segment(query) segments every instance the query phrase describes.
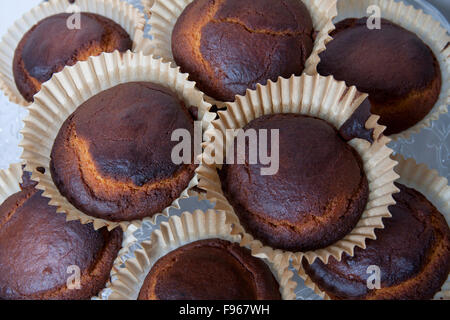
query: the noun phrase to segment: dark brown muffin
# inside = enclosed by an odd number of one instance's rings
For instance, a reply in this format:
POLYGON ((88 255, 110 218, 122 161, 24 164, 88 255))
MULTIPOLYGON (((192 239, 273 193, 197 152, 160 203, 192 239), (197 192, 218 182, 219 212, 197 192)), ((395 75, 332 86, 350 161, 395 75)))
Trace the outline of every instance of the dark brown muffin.
POLYGON ((19 43, 14 55, 13 70, 16 85, 19 91, 27 101, 33 102, 33 97, 40 89, 42 84, 51 78, 53 74, 59 72, 66 66, 73 66, 76 62, 86 60, 91 56, 96 56, 104 52, 112 52, 116 50, 123 52, 132 49, 132 40, 125 30, 112 20, 93 13, 81 13, 81 29, 68 29, 67 22, 71 14, 62 13, 45 18, 27 32, 19 43))
POLYGON ((169 253, 157 261, 146 278, 139 295, 139 300, 277 300, 281 299, 279 286, 270 269, 263 261, 252 256, 249 250, 234 243, 218 239, 207 239, 188 244, 169 253))
MULTIPOLYGON (((249 164, 248 143, 246 149, 246 164, 225 164, 220 172, 222 188, 226 197, 233 207, 246 231, 264 244, 274 248, 292 251, 307 251, 326 247, 341 239, 353 229, 365 208, 368 197, 368 183, 359 154, 343 139, 335 128, 323 120, 296 114, 275 114, 260 117, 250 122, 244 129, 267 129, 269 133, 273 129, 279 129, 279 171, 274 175, 261 175, 261 168, 268 167, 259 162, 255 164, 249 164)), ((272 152, 269 142, 268 154, 272 152)), ((237 147, 234 151, 236 160, 237 147)))
POLYGON ((193 138, 193 119, 188 110, 175 94, 168 89, 156 84, 145 82, 134 82, 119 85, 98 94, 84 103, 65 121, 54 143, 50 163, 52 178, 62 195, 77 208, 88 215, 113 221, 127 221, 144 218, 161 212, 175 200, 188 185, 195 173, 196 164, 175 165, 171 158, 172 149, 179 143, 171 141, 172 132, 177 129, 187 129, 193 138))
POLYGON ((0 207, 0 300, 11 299, 45 299, 88 299, 98 294, 104 287, 108 279, 114 261, 121 247, 122 239, 122 231, 117 229, 109 233, 106 229, 95 231, 92 225, 82 225, 79 221, 66 222, 65 214, 56 213, 56 208, 48 205, 48 199, 41 196, 41 192, 30 186, 8 198, 0 207), (69 289, 67 283, 75 274, 70 266, 77 266, 80 271, 80 290, 69 289))
POLYGON ((424 118, 431 110, 439 97, 441 86, 441 74, 439 64, 430 48, 419 38, 413 33, 385 19, 381 20, 381 29, 369 30, 366 24, 367 18, 360 19, 346 19, 336 24, 336 29, 332 34, 334 40, 327 44, 327 49, 319 55, 321 60, 318 66, 318 72, 325 76, 332 75, 338 80, 344 80, 349 85, 354 85, 361 91, 369 94, 369 99, 372 106, 371 113, 381 115, 380 123, 387 126, 386 135, 395 134, 410 128, 424 118))
POLYGON ((306 61, 313 49, 313 26, 311 16, 303 3, 298 0, 254 0, 250 1, 234 0, 194 0, 183 12, 178 19, 172 34, 172 50, 175 61, 182 71, 190 74, 190 79, 196 81, 198 88, 210 96, 221 101, 234 101, 236 95, 244 95, 247 88, 255 89, 257 83, 266 84, 268 79, 275 81, 280 76, 289 78, 292 74, 301 75, 304 69, 306 61))
POLYGON ((327 266, 318 260, 311 265, 304 261, 304 267, 307 273, 319 287, 334 299, 430 299, 438 292, 448 276, 450 269, 450 231, 445 219, 431 203, 421 194, 415 190, 396 183, 401 192, 394 195, 397 205, 389 207, 393 217, 384 220, 385 228, 376 230, 377 240, 367 240, 367 249, 355 248, 353 258, 344 253, 341 263, 331 257, 327 266), (381 271, 381 290, 371 290, 367 288, 367 268, 372 265, 377 265, 381 271))

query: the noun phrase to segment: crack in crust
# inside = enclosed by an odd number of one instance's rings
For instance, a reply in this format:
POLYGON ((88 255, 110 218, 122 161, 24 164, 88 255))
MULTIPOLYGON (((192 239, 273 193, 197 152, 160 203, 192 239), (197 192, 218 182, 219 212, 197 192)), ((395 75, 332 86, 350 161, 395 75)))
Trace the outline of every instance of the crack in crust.
POLYGON ((261 34, 275 36, 273 37, 280 36, 296 36, 303 35, 310 36, 311 38, 312 35, 304 30, 294 32, 290 30, 276 31, 268 29, 253 29, 250 27, 245 23, 238 19, 234 18, 223 18, 219 19, 212 19, 207 23, 213 23, 217 24, 224 23, 234 24, 239 26, 246 30, 247 32, 255 34, 261 34))

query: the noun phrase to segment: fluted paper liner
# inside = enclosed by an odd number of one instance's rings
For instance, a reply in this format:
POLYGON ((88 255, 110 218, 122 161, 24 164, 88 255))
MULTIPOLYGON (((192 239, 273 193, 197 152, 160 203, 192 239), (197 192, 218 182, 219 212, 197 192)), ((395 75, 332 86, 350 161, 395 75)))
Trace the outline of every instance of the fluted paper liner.
MULTIPOLYGON (((43 195, 51 199, 50 204, 58 207, 58 212, 66 212, 69 220, 79 220, 83 223, 93 222, 95 229, 107 226, 110 230, 120 225, 125 230, 131 222, 138 227, 142 221, 124 222, 119 223, 91 217, 78 210, 62 196, 52 180, 49 168, 50 156, 54 141, 64 121, 84 102, 100 92, 122 83, 137 81, 150 81, 167 87, 177 94, 187 105, 197 107, 204 131, 215 116, 209 110, 211 105, 205 102, 202 93, 195 88, 195 83, 187 80, 188 75, 180 73, 178 68, 172 68, 169 63, 163 63, 160 59, 156 59, 152 56, 144 56, 143 52, 121 54, 117 51, 113 53, 104 53, 96 57, 91 57, 86 61, 77 63, 74 67, 66 67, 62 72, 55 74, 53 78, 44 84, 41 90, 35 97, 35 101, 29 108, 29 116, 24 120, 25 126, 22 131, 23 139, 20 146, 24 148, 22 157, 26 162, 28 171, 33 172, 32 179, 39 182, 37 188, 45 191, 43 195), (45 174, 35 171, 39 167, 45 168, 45 174)), ((198 182, 196 174, 188 186, 172 204, 161 213, 167 216, 170 208, 179 208, 179 200, 196 194, 191 190, 198 182)), ((150 218, 145 219, 154 224, 159 213, 150 218)))
MULTIPOLYGON (((47 17, 57 14, 66 12, 70 4, 68 0, 50 0, 39 5, 25 14, 11 26, 0 42, 0 88, 9 98, 11 102, 24 106, 28 106, 31 104, 23 98, 16 86, 12 67, 15 51, 19 43, 25 34, 36 24, 47 17)), ((87 12, 99 14, 112 20, 122 26, 130 36, 133 41, 133 51, 143 51, 149 54, 151 50, 148 39, 143 39, 145 23, 146 23, 144 15, 130 4, 124 1, 118 0, 77 0, 75 4, 80 8, 81 12, 87 12)))
POLYGON ((21 191, 20 185, 23 181, 22 180, 22 164, 12 164, 8 169, 0 171, 0 205, 8 198, 12 195, 20 191, 21 191))
MULTIPOLYGON (((163 57, 165 61, 169 61, 175 64, 172 53, 171 44, 171 39, 173 30, 178 18, 184 10, 194 0, 141 0, 144 6, 144 10, 150 17, 148 22, 151 26, 150 33, 155 50, 155 55, 163 57)), ((302 0, 311 15, 314 29, 317 33, 312 52, 305 64, 305 72, 309 74, 316 74, 317 66, 320 60, 318 55, 325 50, 325 44, 332 40, 329 34, 334 28, 332 20, 337 14, 336 9, 336 0, 302 0)), ((206 96, 208 102, 219 107, 223 107, 225 103, 206 96)))
MULTIPOLYGON (((400 155, 396 155, 391 158, 396 160, 399 164, 395 167, 395 171, 400 175, 398 182, 416 190, 423 194, 438 210, 445 218, 448 224, 450 224, 450 189, 447 179, 438 175, 436 170, 431 170, 424 164, 417 164, 414 159, 405 159, 400 155)), ((299 269, 299 276, 305 280, 305 285, 313 290, 316 294, 325 299, 330 300, 330 296, 320 289, 303 270, 301 263, 299 263, 295 266, 299 269)), ((441 299, 450 300, 450 277, 448 277, 441 289, 434 297, 434 299, 441 299)))
MULTIPOLYGON (((18 163, 10 165, 8 169, 4 170, 0 170, 0 205, 11 196, 21 191, 22 175, 23 175, 22 164, 18 163)), ((130 248, 129 247, 134 244, 137 240, 132 234, 137 230, 131 225, 124 233, 123 237, 122 246, 121 250, 118 253, 118 257, 122 256, 128 252, 130 248)))
POLYGON ((416 34, 420 38, 430 47, 437 59, 440 65, 442 80, 441 92, 437 101, 426 117, 410 128, 397 134, 389 135, 392 140, 403 139, 408 139, 413 133, 417 133, 422 129, 430 126, 433 120, 437 120, 441 114, 447 113, 450 102, 450 45, 450 37, 445 28, 431 16, 418 9, 410 5, 405 5, 402 1, 386 0, 339 0, 337 5, 338 9, 338 15, 334 21, 341 21, 347 18, 358 18, 368 16, 367 8, 372 5, 378 6, 381 10, 381 17, 389 20, 416 34))
MULTIPOLYGON (((205 132, 205 141, 212 141, 215 131, 219 129, 226 138, 226 129, 235 129, 242 128, 253 119, 269 114, 284 113, 294 113, 307 115, 326 120, 338 129, 349 118, 360 104, 366 99, 367 95, 358 92, 355 87, 346 87, 344 82, 337 82, 331 76, 326 78, 318 75, 314 76, 304 75, 300 77, 293 76, 289 79, 280 78, 277 82, 269 81, 267 86, 258 85, 256 90, 248 90, 246 96, 238 96, 235 102, 227 104, 228 109, 224 112, 219 112, 220 119, 212 122, 213 127, 205 132)), ((394 186, 394 182, 399 176, 392 170, 396 163, 390 157, 392 150, 385 145, 391 140, 382 134, 385 127, 378 125, 379 116, 372 115, 366 123, 366 128, 374 128, 374 144, 362 139, 354 139, 348 142, 361 155, 369 185, 369 195, 367 204, 359 222, 349 234, 331 246, 314 251, 294 253, 294 258, 306 257, 311 263, 318 257, 326 263, 331 255, 339 260, 343 252, 352 255, 355 246, 365 248, 365 242, 367 238, 374 239, 374 228, 383 228, 382 218, 391 217, 387 207, 395 203, 391 195, 399 190, 394 186)), ((216 209, 226 211, 229 215, 229 222, 234 224, 233 234, 243 234, 242 245, 251 247, 258 256, 271 259, 276 250, 264 245, 245 231, 233 209, 222 192, 221 184, 217 171, 220 165, 214 165, 208 154, 204 151, 203 162, 199 171, 199 188, 206 190, 205 198, 216 203, 216 209)), ((213 143, 207 142, 204 150, 211 149, 213 143)), ((288 256, 292 252, 283 252, 288 256)))
POLYGON ((150 9, 151 9, 155 2, 155 0, 141 0, 141 3, 144 9, 144 12, 150 16, 151 12, 150 14, 150 9))
MULTIPOLYGON (((189 243, 205 239, 218 238, 233 242, 239 242, 239 236, 230 234, 231 225, 226 222, 226 214, 220 211, 210 210, 205 212, 197 210, 193 213, 184 212, 181 217, 173 216, 166 222, 161 223, 160 229, 156 230, 152 233, 151 240, 142 242, 142 248, 135 251, 135 257, 127 259, 123 268, 123 257, 118 257, 112 271, 112 280, 107 286, 106 290, 111 290, 108 300, 136 300, 140 292, 143 283, 146 277, 153 266, 160 258, 166 255, 170 252, 189 243)), ((295 295, 294 291, 296 284, 292 279, 293 273, 288 270, 289 264, 289 259, 285 259, 281 256, 277 256, 271 262, 264 260, 269 266, 280 285, 280 290, 283 299, 295 299, 295 295)))

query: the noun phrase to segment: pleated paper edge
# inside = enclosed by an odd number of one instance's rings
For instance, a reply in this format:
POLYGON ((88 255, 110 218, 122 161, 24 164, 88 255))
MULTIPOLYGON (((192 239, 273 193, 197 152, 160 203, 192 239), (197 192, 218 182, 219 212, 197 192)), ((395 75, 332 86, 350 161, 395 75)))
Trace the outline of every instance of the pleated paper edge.
POLYGON ((12 195, 16 193, 21 191, 20 185, 23 181, 22 180, 22 164, 18 163, 10 165, 8 169, 0 170, 0 205, 8 198, 12 195))

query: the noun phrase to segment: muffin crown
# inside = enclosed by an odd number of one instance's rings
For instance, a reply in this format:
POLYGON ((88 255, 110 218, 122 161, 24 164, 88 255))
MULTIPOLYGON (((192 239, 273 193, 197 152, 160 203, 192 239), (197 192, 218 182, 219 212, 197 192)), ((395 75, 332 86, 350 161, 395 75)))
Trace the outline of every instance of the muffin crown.
POLYGON ((33 184, 28 180, 28 175, 24 172, 21 186, 22 190, 16 193, 11 194, 11 188, 20 184, 21 165, 14 165, 10 170, 0 172, 0 192, 2 198, 7 197, 0 206, 0 299, 88 299, 95 295, 104 287, 109 275, 114 260, 117 256, 122 243, 122 233, 119 229, 109 232, 105 229, 95 231, 92 225, 83 225, 78 221, 67 222, 64 215, 56 212, 56 208, 49 205, 48 200, 42 196, 42 192, 35 189, 33 184), (80 289, 72 289, 69 285, 72 275, 74 280, 79 280, 80 289), (6 178, 15 175, 12 181, 6 178))

